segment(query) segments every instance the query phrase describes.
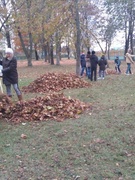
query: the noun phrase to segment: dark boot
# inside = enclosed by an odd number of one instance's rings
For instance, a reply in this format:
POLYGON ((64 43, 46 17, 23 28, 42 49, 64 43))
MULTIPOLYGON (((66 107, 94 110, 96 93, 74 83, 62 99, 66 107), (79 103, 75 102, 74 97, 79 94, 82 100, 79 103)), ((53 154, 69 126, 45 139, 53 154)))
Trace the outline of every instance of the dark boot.
POLYGON ((18 100, 21 101, 22 101, 22 95, 18 95, 18 100))

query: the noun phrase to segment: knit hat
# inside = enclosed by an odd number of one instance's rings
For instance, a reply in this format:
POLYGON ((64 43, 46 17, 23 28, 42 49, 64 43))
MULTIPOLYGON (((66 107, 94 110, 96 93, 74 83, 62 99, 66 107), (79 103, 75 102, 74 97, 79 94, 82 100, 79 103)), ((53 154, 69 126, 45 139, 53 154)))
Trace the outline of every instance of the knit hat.
POLYGON ((95 53, 95 51, 92 51, 92 55, 96 54, 95 53))
POLYGON ((5 51, 5 53, 8 53, 13 54, 13 50, 11 48, 7 48, 5 51))

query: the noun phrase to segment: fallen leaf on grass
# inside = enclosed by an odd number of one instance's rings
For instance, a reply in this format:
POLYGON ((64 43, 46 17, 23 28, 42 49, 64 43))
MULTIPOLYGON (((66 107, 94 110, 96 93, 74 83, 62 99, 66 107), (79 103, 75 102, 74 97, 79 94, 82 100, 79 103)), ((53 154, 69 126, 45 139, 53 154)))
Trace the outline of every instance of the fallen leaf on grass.
POLYGON ((21 138, 24 139, 28 138, 27 137, 25 134, 21 134, 21 138))
POLYGON ((116 166, 119 166, 119 163, 116 163, 116 166))
POLYGON ((18 155, 17 156, 16 154, 16 158, 19 159, 22 157, 18 155))
POLYGON ((105 141, 99 138, 98 138, 93 141, 96 143, 104 143, 105 141))

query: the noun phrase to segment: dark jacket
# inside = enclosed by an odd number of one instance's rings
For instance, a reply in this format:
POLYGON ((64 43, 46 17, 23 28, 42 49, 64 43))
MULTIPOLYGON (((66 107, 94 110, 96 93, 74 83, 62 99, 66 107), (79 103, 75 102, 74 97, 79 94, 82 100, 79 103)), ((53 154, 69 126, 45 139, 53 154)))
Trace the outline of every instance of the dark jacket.
POLYGON ((97 68, 98 61, 98 57, 94 54, 90 56, 91 69, 92 68, 97 68))
POLYGON ((17 65, 17 61, 15 57, 14 57, 10 60, 6 59, 8 58, 3 58, 2 62, 3 70, 2 69, 3 77, 3 82, 5 85, 12 84, 18 84, 18 80, 17 65))
POLYGON ((99 65, 99 69, 101 70, 105 70, 105 66, 107 65, 107 62, 105 58, 103 57, 102 56, 98 63, 99 65))
POLYGON ((116 57, 115 62, 116 65, 120 66, 121 62, 119 58, 120 57, 116 57))
POLYGON ((81 68, 82 67, 86 67, 86 63, 85 54, 81 54, 80 57, 81 68))

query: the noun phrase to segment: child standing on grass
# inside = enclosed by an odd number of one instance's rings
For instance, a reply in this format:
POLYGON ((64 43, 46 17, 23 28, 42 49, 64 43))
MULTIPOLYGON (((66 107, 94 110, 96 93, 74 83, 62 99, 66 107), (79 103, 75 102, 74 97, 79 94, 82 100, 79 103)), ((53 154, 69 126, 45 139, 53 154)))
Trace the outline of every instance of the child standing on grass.
POLYGON ((120 67, 121 63, 121 62, 118 56, 116 56, 115 63, 115 69, 117 73, 121 73, 120 67))
POLYGON ((98 63, 99 67, 99 79, 104 79, 105 75, 105 69, 107 64, 107 60, 106 60, 104 55, 102 55, 98 63))

